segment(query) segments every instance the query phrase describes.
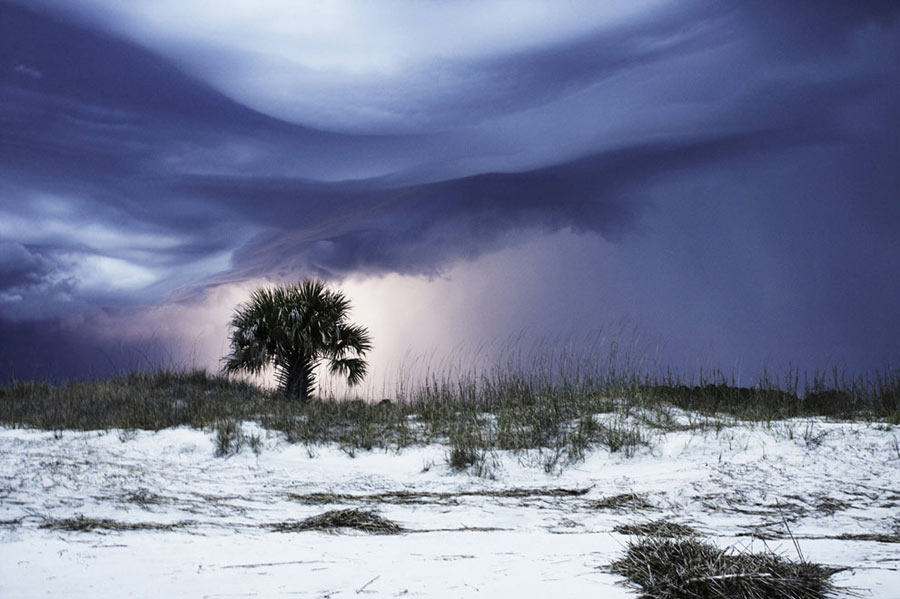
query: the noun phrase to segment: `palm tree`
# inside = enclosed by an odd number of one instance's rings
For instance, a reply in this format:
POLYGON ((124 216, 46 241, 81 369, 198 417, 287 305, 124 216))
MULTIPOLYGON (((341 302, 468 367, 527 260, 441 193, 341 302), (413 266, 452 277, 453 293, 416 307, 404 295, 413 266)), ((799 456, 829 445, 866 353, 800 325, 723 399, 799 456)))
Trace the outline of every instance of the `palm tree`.
POLYGON ((231 321, 230 354, 224 358, 223 370, 227 373, 245 372, 259 374, 273 364, 280 389, 286 395, 306 403, 310 398, 315 386, 315 369, 325 359, 332 375, 344 375, 351 386, 359 384, 367 373, 367 363, 363 358, 372 346, 367 328, 348 323, 350 303, 341 292, 332 290, 319 280, 307 280, 301 283, 287 286, 260 288, 253 292, 248 302, 237 308, 231 321))

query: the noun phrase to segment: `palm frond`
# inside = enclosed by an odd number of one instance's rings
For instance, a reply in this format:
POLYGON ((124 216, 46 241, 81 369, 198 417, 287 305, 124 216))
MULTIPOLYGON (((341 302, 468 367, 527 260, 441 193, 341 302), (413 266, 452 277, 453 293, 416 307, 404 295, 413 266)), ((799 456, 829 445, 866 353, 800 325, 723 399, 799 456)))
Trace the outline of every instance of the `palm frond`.
POLYGON ((334 327, 332 334, 332 339, 329 345, 329 350, 333 359, 339 359, 344 357, 349 353, 353 353, 363 355, 372 349, 372 342, 368 330, 364 327, 355 325, 339 324, 334 327))
POLYGON ((362 358, 346 358, 344 359, 337 359, 329 361, 329 372, 333 375, 339 375, 346 376, 349 385, 354 386, 361 383, 368 371, 368 365, 362 358))

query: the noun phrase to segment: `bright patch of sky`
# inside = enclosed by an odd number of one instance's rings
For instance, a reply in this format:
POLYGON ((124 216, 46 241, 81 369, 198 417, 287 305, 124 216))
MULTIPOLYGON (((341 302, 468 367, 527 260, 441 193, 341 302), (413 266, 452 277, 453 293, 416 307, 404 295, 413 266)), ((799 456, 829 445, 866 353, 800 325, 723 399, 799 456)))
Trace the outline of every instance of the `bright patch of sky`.
POLYGON ((179 62, 190 72, 245 105, 278 118, 329 129, 346 130, 401 130, 429 124, 434 115, 421 114, 439 97, 445 103, 467 93, 468 65, 525 52, 621 24, 661 5, 661 0, 595 2, 587 0, 568 1, 563 11, 558 4, 527 0, 409 3, 396 0, 375 3, 358 0, 327 2, 295 2, 284 0, 209 3, 198 0, 149 0, 123 3, 117 0, 84 0, 74 9, 64 0, 41 0, 44 4, 60 7, 141 43, 179 62))
POLYGON ((0 201, 0 234, 4 239, 29 244, 64 245, 78 245, 100 251, 138 249, 159 251, 176 247, 182 240, 167 233, 142 231, 140 223, 116 210, 100 211, 89 202, 73 198, 39 193, 30 194, 18 203, 0 201), (39 227, 34 226, 34 222, 41 222, 39 227))
POLYGON ((86 254, 67 254, 62 256, 63 260, 70 263, 69 271, 75 278, 78 286, 81 290, 99 292, 136 290, 148 286, 159 278, 158 274, 149 269, 128 261, 107 256, 86 254))

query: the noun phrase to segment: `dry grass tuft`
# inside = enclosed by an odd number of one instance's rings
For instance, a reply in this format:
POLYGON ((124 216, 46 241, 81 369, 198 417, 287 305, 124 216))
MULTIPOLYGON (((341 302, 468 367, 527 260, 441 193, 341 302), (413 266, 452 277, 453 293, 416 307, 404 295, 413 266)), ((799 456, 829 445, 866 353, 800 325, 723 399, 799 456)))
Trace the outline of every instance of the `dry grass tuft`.
POLYGON ((397 534, 403 532, 403 528, 395 522, 386 519, 372 512, 355 509, 346 509, 342 510, 334 510, 296 522, 288 522, 278 523, 271 526, 274 531, 281 532, 297 532, 311 530, 333 531, 340 528, 350 528, 363 531, 370 534, 397 534))
POLYGON ((142 488, 127 493, 120 498, 121 502, 133 504, 148 510, 150 506, 161 505, 167 503, 171 503, 170 499, 164 497, 142 488))
POLYGON ((771 553, 757 554, 723 550, 695 539, 675 540, 652 537, 629 543, 624 557, 611 564, 611 571, 624 576, 643 590, 643 599, 767 599, 777 597, 783 599, 821 599, 835 595, 836 590, 828 579, 839 570, 803 561, 793 562, 771 553))
POLYGON ((589 503, 588 507, 592 509, 622 509, 637 510, 652 509, 653 505, 648 502, 644 496, 636 493, 624 493, 595 500, 589 503))
POLYGON ((311 505, 333 504, 356 500, 361 497, 347 494, 331 493, 317 492, 316 493, 300 494, 291 493, 287 496, 292 500, 311 505))
POLYGON ((699 536, 699 532, 692 528, 686 525, 660 520, 641 523, 636 523, 620 525, 616 526, 613 530, 621 534, 658 537, 670 538, 675 537, 699 536))
POLYGON ((815 509, 820 512, 826 514, 831 515, 839 511, 848 509, 853 506, 849 503, 832 497, 822 497, 815 506, 815 509))
POLYGON ((454 503, 462 497, 518 498, 525 499, 547 497, 578 497, 586 494, 592 489, 588 488, 516 488, 493 490, 476 490, 453 492, 416 492, 404 490, 383 492, 375 494, 361 495, 328 493, 288 494, 288 498, 302 503, 314 505, 342 503, 355 501, 394 504, 454 503))
POLYGON ((171 530, 182 527, 185 523, 168 523, 124 522, 108 519, 101 519, 86 517, 81 515, 72 518, 54 519, 49 519, 40 525, 40 528, 76 532, 89 532, 97 530, 108 531, 164 530, 171 530))

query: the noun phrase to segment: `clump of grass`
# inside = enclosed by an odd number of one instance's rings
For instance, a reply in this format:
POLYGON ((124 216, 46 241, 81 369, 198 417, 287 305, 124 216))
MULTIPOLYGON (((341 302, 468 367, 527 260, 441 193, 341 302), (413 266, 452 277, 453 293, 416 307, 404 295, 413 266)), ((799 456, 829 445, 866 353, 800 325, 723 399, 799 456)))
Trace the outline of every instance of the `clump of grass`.
POLYGON ((624 509, 637 510, 652 509, 653 505, 649 503, 643 495, 632 493, 626 493, 606 497, 592 501, 587 506, 592 509, 624 509))
POLYGON ((142 488, 127 493, 121 498, 121 502, 134 504, 144 509, 148 509, 154 505, 161 505, 170 501, 166 498, 156 494, 146 489, 142 488))
POLYGON ((485 465, 487 451, 491 448, 484 438, 484 426, 476 421, 463 421, 452 429, 449 436, 449 451, 447 459, 448 464, 455 470, 463 470, 476 465, 485 465))
POLYGON ((638 447, 647 446, 649 443, 639 426, 625 422, 622 418, 602 428, 600 436, 603 444, 607 447, 611 453, 622 452, 628 457, 632 457, 635 453, 638 447))
POLYGON ((613 530, 621 534, 637 536, 646 536, 671 538, 699 536, 699 532, 689 526, 673 522, 662 520, 657 520, 643 523, 636 523, 617 525, 613 530))
POLYGON ((97 530, 108 531, 166 530, 183 527, 185 523, 169 523, 123 522, 109 519, 93 518, 79 515, 71 518, 50 519, 41 524, 39 528, 76 532, 89 532, 97 530))
POLYGON ((356 509, 346 509, 342 510, 334 510, 299 521, 284 522, 271 525, 272 530, 279 532, 296 532, 312 530, 330 531, 346 528, 355 529, 371 534, 399 534, 404 530, 400 525, 373 512, 356 509))
POLYGON ((243 433, 239 424, 232 420, 217 423, 215 430, 215 457, 225 457, 237 454, 243 449, 245 442, 243 433))
POLYGON ((836 498, 830 497, 821 497, 815 507, 816 511, 826 514, 831 515, 839 511, 845 510, 851 507, 851 504, 836 498))
POLYGON ((448 464, 455 470, 464 470, 474 465, 479 462, 480 455, 473 446, 466 446, 454 445, 450 450, 448 457, 448 464))
POLYGON ((235 455, 241 453, 245 447, 249 447, 256 456, 260 455, 262 450, 262 441, 259 435, 254 433, 249 435, 244 433, 241 423, 234 420, 227 420, 216 424, 215 429, 215 457, 226 457, 235 455))
POLYGON ((720 549, 713 545, 694 538, 677 540, 655 537, 648 537, 628 544, 625 556, 611 564, 611 570, 627 578, 642 589, 644 599, 767 599, 775 597, 786 599, 822 599, 833 595, 836 589, 829 580, 830 576, 839 570, 804 561, 794 562, 770 552, 761 554, 720 549))

